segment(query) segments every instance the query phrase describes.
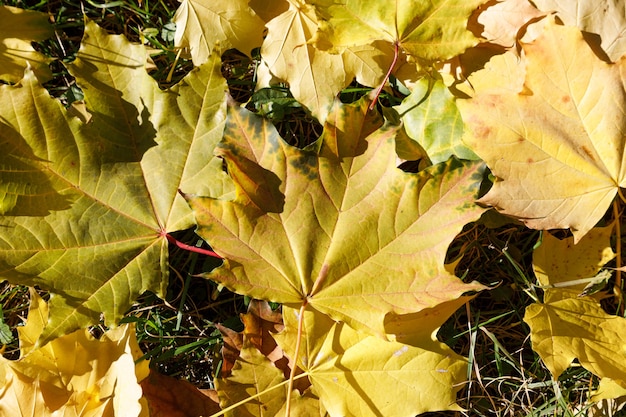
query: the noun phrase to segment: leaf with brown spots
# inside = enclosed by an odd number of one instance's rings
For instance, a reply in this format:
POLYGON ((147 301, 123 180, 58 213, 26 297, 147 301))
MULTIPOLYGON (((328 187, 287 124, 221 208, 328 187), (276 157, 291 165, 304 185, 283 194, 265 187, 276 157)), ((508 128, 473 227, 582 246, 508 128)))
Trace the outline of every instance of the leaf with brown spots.
POLYGON ((591 229, 605 213, 616 195, 619 187, 626 187, 626 173, 624 161, 626 95, 622 81, 625 75, 626 63, 607 64, 596 57, 578 29, 557 25, 553 19, 546 24, 543 34, 533 42, 523 45, 526 62, 526 78, 522 91, 498 94, 479 93, 469 100, 459 100, 458 104, 467 127, 465 141, 488 165, 497 179, 492 189, 481 201, 497 208, 506 214, 520 218, 530 227, 538 229, 571 228, 576 242, 591 229))

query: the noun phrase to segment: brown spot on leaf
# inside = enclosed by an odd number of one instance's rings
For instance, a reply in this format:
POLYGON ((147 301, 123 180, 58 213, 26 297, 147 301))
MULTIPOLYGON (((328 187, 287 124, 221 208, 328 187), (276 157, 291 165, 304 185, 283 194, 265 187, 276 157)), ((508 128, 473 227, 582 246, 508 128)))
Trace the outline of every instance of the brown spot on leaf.
POLYGON ((489 136, 491 132, 491 128, 487 126, 481 124, 476 126, 475 131, 475 135, 479 138, 485 138, 489 136))
POLYGON ((595 158, 592 152, 587 146, 584 145, 581 147, 583 151, 591 160, 595 161, 595 158))
POLYGON ((569 103, 571 100, 570 96, 569 96, 566 95, 561 97, 561 101, 564 103, 569 103))
POLYGON ((534 163, 534 159, 532 158, 528 158, 527 161, 527 163, 532 164, 530 163, 534 163))

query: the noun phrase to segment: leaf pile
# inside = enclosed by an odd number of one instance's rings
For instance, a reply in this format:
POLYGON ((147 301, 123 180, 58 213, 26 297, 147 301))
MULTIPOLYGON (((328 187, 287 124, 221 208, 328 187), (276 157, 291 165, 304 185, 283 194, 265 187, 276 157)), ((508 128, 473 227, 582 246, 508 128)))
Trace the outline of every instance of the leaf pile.
POLYGON ((139 415, 202 415, 221 412, 231 415, 411 416, 428 411, 460 410, 455 398, 467 376, 467 361, 437 339, 438 328, 460 307, 488 285, 460 280, 445 261, 449 246, 462 229, 491 207, 543 233, 532 258, 537 282, 525 290, 537 299, 525 311, 533 347, 556 379, 576 360, 601 380, 592 401, 625 395, 626 371, 615 351, 623 353, 624 318, 604 311, 608 297, 623 306, 620 202, 625 183, 623 8, 617 0, 603 5, 581 0, 569 6, 549 1, 506 0, 501 2, 446 0, 428 2, 327 0, 227 1, 183 0, 175 16, 177 46, 186 49, 196 68, 172 88, 162 91, 147 72, 148 50, 87 22, 77 59, 67 67, 86 97, 67 110, 40 85, 47 78, 46 62, 28 43, 53 34, 42 15, 0 6, 10 25, 0 30, 2 79, 12 84, 0 85, 0 277, 11 282, 50 291, 49 307, 33 293, 27 325, 20 330, 21 356, 16 362, 4 359, 0 374, 0 410, 18 416, 24 408, 45 415, 139 415), (129 325, 110 330, 98 341, 81 329, 101 321, 114 328, 139 294, 149 290, 162 296, 168 281, 168 247, 173 232, 193 228, 225 260, 203 276, 241 295, 282 304, 275 312, 265 302, 252 301, 241 334, 220 326, 225 342, 223 371, 216 379, 216 392, 205 393, 146 371, 129 325), (320 139, 303 149, 286 144, 271 123, 228 98, 218 56, 233 47, 255 59, 260 88, 281 84, 324 126, 320 139), (378 90, 354 103, 341 103, 337 93, 354 81, 378 90), (385 109, 376 99, 389 81, 407 93, 400 105, 385 109), (418 161, 418 172, 408 174, 397 167, 401 161, 418 161), (549 229, 569 229, 573 236, 560 240, 548 233, 549 229), (611 223, 604 221, 611 205, 615 214, 611 223))

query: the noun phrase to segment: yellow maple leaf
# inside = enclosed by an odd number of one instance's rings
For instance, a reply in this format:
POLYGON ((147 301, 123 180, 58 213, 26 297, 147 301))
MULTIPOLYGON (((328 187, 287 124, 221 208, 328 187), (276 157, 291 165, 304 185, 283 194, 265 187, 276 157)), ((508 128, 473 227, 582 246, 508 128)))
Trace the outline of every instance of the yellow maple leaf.
POLYGON ((509 48, 513 47, 521 35, 522 30, 528 22, 544 15, 526 0, 504 0, 489 7, 479 15, 477 21, 485 27, 481 35, 491 43, 497 44, 509 48))
MULTIPOLYGON (((571 364, 576 359, 586 369, 603 379, 608 378, 622 387, 626 387, 626 367, 622 359, 626 353, 626 319, 605 312, 598 301, 592 297, 580 297, 579 293, 585 285, 579 277, 584 276, 592 276, 597 273, 601 266, 615 256, 610 247, 611 228, 594 228, 574 246, 574 238, 567 238, 562 240, 546 235, 540 247, 536 249, 533 255, 533 265, 537 276, 545 291, 543 303, 533 303, 527 307, 524 319, 531 329, 530 335, 533 348, 539 355, 556 380, 571 364)), ((621 390, 612 390, 613 394, 620 396, 621 390)), ((606 391, 603 398, 610 394, 606 391)))
MULTIPOLYGON (((313 310, 303 310, 301 352, 297 359, 297 364, 307 375, 324 408, 333 416, 413 416, 427 411, 450 410, 461 410, 456 403, 456 394, 465 378, 467 364, 466 360, 429 334, 419 340, 419 347, 394 341, 388 341, 356 331, 341 322, 336 322, 313 310), (399 401, 389 400, 394 398, 408 399, 399 401)), ((275 336, 279 344, 290 357, 294 357, 297 343, 300 312, 289 307, 283 306, 283 315, 286 330, 275 336)))
POLYGON ((34 49, 30 42, 45 40, 53 34, 53 28, 49 24, 47 15, 42 13, 8 6, 0 6, 0 21, 3 22, 0 31, 0 80, 16 83, 23 77, 24 70, 28 65, 33 69, 39 80, 45 81, 53 75, 48 67, 49 59, 34 49))
POLYGON ((16 362, 0 357, 0 415, 11 416, 61 416, 70 417, 77 416, 112 417, 117 415, 134 416, 147 416, 147 411, 141 402, 142 392, 138 382, 148 375, 148 363, 144 361, 135 365, 134 361, 141 356, 132 325, 125 325, 107 332, 98 340, 94 339, 87 330, 80 330, 53 340, 42 347, 35 347, 33 343, 38 339, 47 320, 47 304, 31 289, 31 305, 26 326, 19 328, 21 355, 16 362))
POLYGON ((626 137, 626 126, 621 122, 626 98, 622 80, 626 62, 607 64, 596 57, 578 29, 558 25, 553 18, 546 23, 543 34, 533 42, 523 45, 526 63, 526 76, 523 91, 503 94, 479 93, 469 100, 458 100, 458 105, 467 127, 465 141, 488 165, 497 179, 491 190, 481 201, 523 221, 529 227, 538 229, 571 228, 576 241, 586 234, 604 214, 620 188, 626 186, 626 173, 622 162, 626 137))
POLYGON ((596 0, 570 0, 566 1, 552 0, 534 0, 535 5, 540 9, 546 12, 556 12, 559 18, 567 25, 576 26, 583 31, 599 35, 601 39, 601 45, 611 61, 616 62, 626 53, 626 36, 624 30, 626 23, 626 3, 622 0, 604 0, 600 2, 596 0))
POLYGON ((593 228, 578 244, 574 244, 572 238, 560 240, 548 233, 544 234, 542 244, 533 253, 533 269, 538 281, 544 289, 544 303, 565 298, 577 297, 598 272, 600 268, 616 256, 610 245, 610 237, 613 231, 613 227, 593 228))
POLYGON ((605 313, 596 300, 585 297, 577 299, 568 298, 545 304, 534 303, 527 307, 524 319, 531 329, 531 342, 534 350, 538 353, 556 380, 577 358, 583 367, 601 378, 607 377, 620 382, 621 386, 626 386, 626 366, 623 360, 626 350, 626 319, 605 313))
POLYGON ((287 10, 267 22, 268 34, 261 47, 261 55, 274 76, 289 83, 290 90, 296 100, 303 104, 323 124, 334 102, 336 95, 355 78, 363 85, 374 86, 381 82, 386 70, 381 69, 391 63, 392 49, 379 44, 378 48, 370 45, 349 48, 341 54, 332 54, 315 48, 311 42, 318 26, 318 21, 314 7, 297 0, 289 0, 287 10))
POLYGON ((194 65, 198 66, 207 61, 213 50, 222 53, 229 49, 234 48, 248 55, 261 44, 264 27, 264 23, 248 5, 248 0, 183 0, 173 19, 177 26, 175 36, 175 43, 177 47, 189 48, 194 65))

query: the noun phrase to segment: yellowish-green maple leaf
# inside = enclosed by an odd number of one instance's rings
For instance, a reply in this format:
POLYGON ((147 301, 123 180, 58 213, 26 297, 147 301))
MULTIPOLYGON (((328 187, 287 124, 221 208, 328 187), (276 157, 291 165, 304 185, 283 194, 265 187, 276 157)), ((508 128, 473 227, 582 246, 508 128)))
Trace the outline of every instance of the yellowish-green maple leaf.
POLYGON ((567 25, 576 26, 582 31, 599 35, 601 39, 601 45, 611 61, 616 62, 626 53, 626 36, 624 30, 626 23, 626 2, 622 0, 604 0, 600 2, 593 0, 533 0, 534 4, 541 10, 548 12, 556 12, 558 17, 567 25))
MULTIPOLYGON (((92 121, 86 123, 69 115, 58 101, 50 97, 29 70, 18 86, 0 86, 0 148, 0 162, 17 160, 23 167, 22 183, 34 192, 18 197, 14 208, 0 219, 0 277, 14 283, 39 286, 52 292, 50 303, 51 314, 40 343, 100 320, 102 314, 107 324, 114 325, 129 307, 136 296, 147 290, 163 295, 167 282, 167 233, 194 226, 192 211, 176 191, 180 188, 219 196, 233 189, 230 181, 222 171, 220 161, 212 156, 214 146, 221 137, 225 115, 225 82, 221 76, 219 58, 215 57, 186 77, 179 85, 168 91, 161 91, 145 70, 146 52, 142 45, 132 45, 123 36, 109 36, 93 23, 88 23, 78 56, 69 69, 83 90, 92 121)), ((5 175, 19 183, 11 174, 0 171, 0 182, 5 183, 5 175)))
POLYGON ((580 297, 580 292, 586 284, 578 283, 579 277, 594 276, 602 265, 612 259, 615 255, 610 246, 611 228, 598 228, 592 230, 574 246, 574 238, 559 240, 546 234, 540 247, 536 249, 533 258, 534 269, 545 291, 544 303, 533 303, 527 307, 524 319, 531 329, 530 335, 533 349, 538 353, 554 377, 558 378, 571 364, 576 359, 585 368, 601 378, 609 378, 626 388, 626 368, 623 358, 626 353, 626 319, 606 313, 597 300, 590 296, 580 297), (569 285, 568 281, 572 281, 576 285, 569 285))
POLYGON ((378 40, 383 40, 392 44, 396 44, 409 55, 416 59, 429 62, 444 60, 460 54, 466 49, 478 43, 478 39, 467 29, 469 17, 485 0, 438 0, 426 2, 419 0, 370 1, 366 2, 355 0, 318 0, 309 2, 317 8, 320 16, 319 31, 316 38, 316 45, 322 49, 329 49, 338 53, 351 46, 366 45, 378 40))
POLYGON ((464 225, 478 218, 484 210, 474 203, 482 176, 483 163, 452 160, 416 174, 407 174, 396 168, 396 136, 401 127, 383 123, 379 113, 367 111, 368 101, 362 100, 350 105, 336 104, 317 143, 307 149, 297 149, 285 143, 270 123, 236 106, 230 108, 224 138, 217 151, 225 160, 236 187, 236 198, 232 201, 192 196, 187 197, 194 210, 198 224, 198 233, 226 259, 223 265, 206 276, 239 293, 296 307, 304 304, 352 327, 385 337, 384 318, 389 312, 400 315, 417 312, 456 298, 468 291, 485 289, 478 283, 464 284, 444 267, 447 247, 464 225))
POLYGON ((142 361, 135 365, 135 360, 142 356, 135 337, 134 326, 126 325, 107 332, 98 340, 94 339, 87 330, 80 330, 53 340, 37 349, 31 344, 38 339, 46 323, 48 314, 47 304, 39 297, 35 291, 31 290, 31 304, 26 326, 19 329, 21 354, 19 360, 11 361, 0 356, 0 415, 7 416, 41 417, 54 416, 79 417, 147 416, 147 409, 139 402, 143 392, 138 382, 147 376, 149 371, 147 362, 142 361))
POLYGON ((452 95, 440 79, 433 79, 429 77, 423 77, 412 88, 411 94, 398 106, 394 107, 403 121, 407 134, 423 147, 433 164, 443 162, 453 155, 461 159, 479 159, 461 140, 463 132, 463 122, 452 95))
POLYGON ((497 179, 492 189, 481 201, 497 208, 506 214, 519 218, 529 227, 538 229, 571 228, 576 241, 586 234, 604 214, 616 195, 619 187, 626 187, 626 171, 623 163, 626 126, 623 122, 626 96, 622 80, 626 62, 607 64, 596 57, 578 29, 557 25, 552 18, 545 26, 543 34, 532 43, 523 44, 526 63, 526 76, 523 90, 516 93, 493 94, 487 93, 475 95, 471 100, 461 100, 457 102, 466 126, 466 142, 488 165, 497 179))
POLYGON ((264 22, 260 19, 248 5, 248 0, 183 0, 177 10, 173 20, 176 24, 175 43, 177 47, 189 48, 193 63, 197 66, 207 61, 213 52, 220 54, 229 49, 234 48, 250 56, 252 49, 260 46, 263 39, 264 22))
POLYGON ((54 31, 48 20, 48 16, 43 13, 7 6, 0 6, 0 21, 3 25, 0 29, 0 80, 13 83, 17 82, 22 78, 25 67, 30 66, 40 80, 45 81, 51 77, 51 72, 48 66, 49 60, 45 56, 38 52, 32 47, 31 42, 44 40, 53 35, 54 31))

